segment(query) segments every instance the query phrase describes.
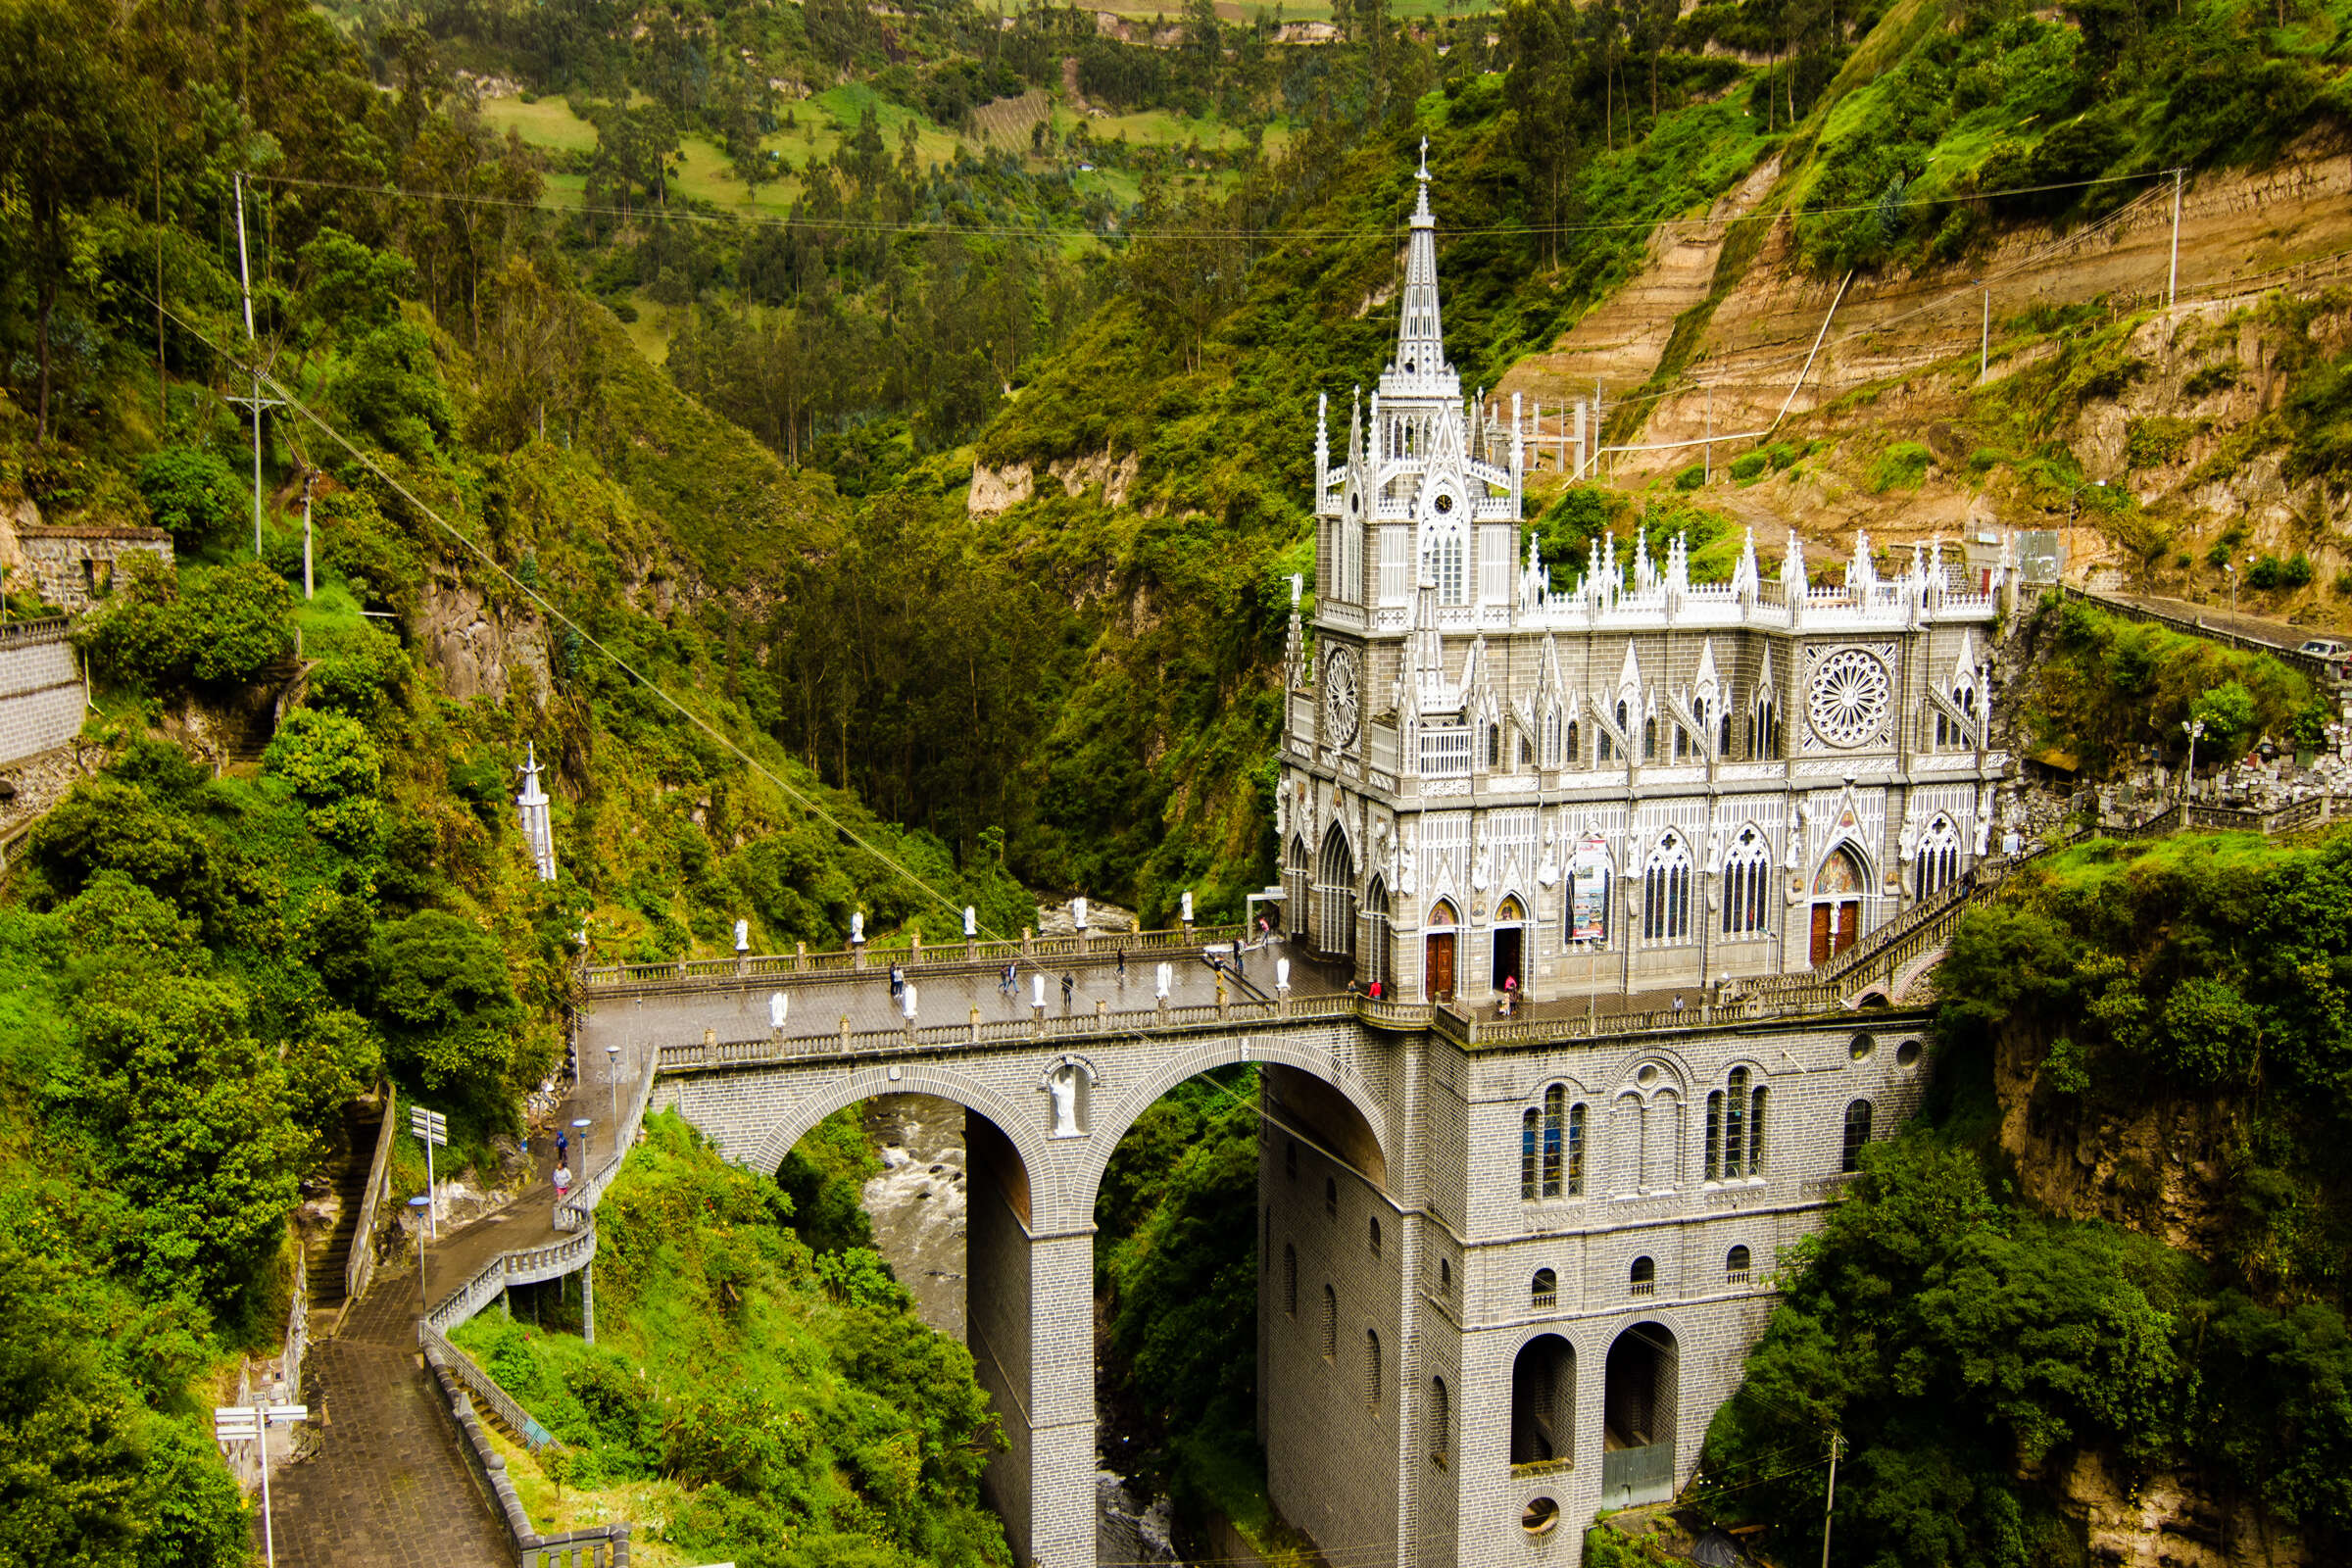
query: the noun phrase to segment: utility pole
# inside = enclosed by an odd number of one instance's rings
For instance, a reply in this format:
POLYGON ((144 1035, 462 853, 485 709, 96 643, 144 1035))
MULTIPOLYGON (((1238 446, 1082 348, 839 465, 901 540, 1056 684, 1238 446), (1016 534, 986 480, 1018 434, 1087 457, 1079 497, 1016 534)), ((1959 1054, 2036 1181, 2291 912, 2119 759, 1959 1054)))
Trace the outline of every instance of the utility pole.
POLYGON ((304 532, 304 597, 307 602, 315 597, 312 517, 312 497, 315 474, 306 470, 302 500, 304 532))
POLYGON ((1987 281, 1984 286, 1981 333, 1980 385, 1988 377, 1989 320, 1989 285, 1987 281))
POLYGON ((1841 1436, 1834 1432, 1831 1439, 1828 1494, 1825 1504, 1825 1518, 1822 1568, 1829 1568, 1831 1535, 1834 1518, 1835 1485, 1837 1466, 1842 1444, 1841 1436))
POLYGON ((262 398, 259 382, 259 356, 254 323, 244 214, 242 172, 234 176, 243 312, 251 361, 252 388, 250 397, 225 399, 249 406, 253 421, 254 509, 255 554, 258 561, 263 550, 262 431, 263 409, 267 406, 278 406, 278 400, 262 398))
POLYGON ((2171 254, 2167 303, 2169 311, 2173 306, 2177 295, 2179 245, 2182 192, 2183 171, 2177 167, 2175 171, 2175 189, 2173 194, 2171 254))
POLYGON ((1706 438, 1704 449, 1704 480, 1711 484, 1712 425, 1712 398, 1713 384, 1711 380, 1706 386, 1706 422, 1705 426, 1706 438))

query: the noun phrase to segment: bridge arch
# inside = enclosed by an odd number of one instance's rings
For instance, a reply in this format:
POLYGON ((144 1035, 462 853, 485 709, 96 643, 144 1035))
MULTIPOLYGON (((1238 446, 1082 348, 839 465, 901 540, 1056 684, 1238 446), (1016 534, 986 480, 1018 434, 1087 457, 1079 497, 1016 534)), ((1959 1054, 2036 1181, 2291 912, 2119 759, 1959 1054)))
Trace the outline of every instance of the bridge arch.
POLYGON ((819 1085, 790 1106, 742 1157, 729 1151, 729 1156, 772 1175, 793 1148, 827 1116, 850 1105, 888 1094, 922 1094, 949 1101, 991 1123, 1012 1147, 1024 1168, 1033 1227, 1049 1222, 1056 1225, 1065 1211, 1060 1200, 1062 1184, 1040 1128, 1038 1107, 1014 1105, 997 1091, 963 1074, 930 1063, 906 1065, 901 1079, 890 1080, 873 1071, 858 1072, 819 1085))
POLYGON ((1380 1168, 1363 1174, 1385 1192, 1386 1174, 1393 1153, 1385 1112, 1360 1080, 1329 1054, 1281 1041, 1252 1038, 1247 1046, 1224 1043, 1185 1049, 1124 1095, 1097 1094, 1088 1157, 1071 1195, 1070 1216, 1091 1218, 1111 1156, 1142 1114, 1176 1086, 1218 1067, 1249 1063, 1287 1066, 1309 1076, 1344 1097, 1368 1134, 1379 1156, 1380 1168))

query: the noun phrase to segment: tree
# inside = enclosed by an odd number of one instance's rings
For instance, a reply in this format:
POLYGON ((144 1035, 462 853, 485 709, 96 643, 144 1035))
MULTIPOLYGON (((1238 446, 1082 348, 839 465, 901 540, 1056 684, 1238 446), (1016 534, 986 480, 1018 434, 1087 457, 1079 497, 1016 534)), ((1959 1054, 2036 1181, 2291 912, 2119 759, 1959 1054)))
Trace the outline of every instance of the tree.
POLYGON ((24 252, 33 276, 38 381, 36 439, 45 443, 51 431, 51 329, 61 287, 69 276, 84 216, 121 191, 127 178, 128 157, 122 135, 127 123, 115 55, 107 46, 114 13, 98 0, 0 0, 0 187, 16 192, 29 236, 24 252))
POLYGON ((384 815, 377 794, 381 780, 381 757, 365 724, 340 712, 302 709, 289 714, 264 753, 264 772, 281 781, 306 808, 311 828, 322 839, 357 853, 372 848, 381 836, 384 815))
POLYGON ((499 943, 491 934, 445 910, 427 909, 379 928, 374 955, 373 1009, 388 1038, 390 1062, 428 1092, 457 1094, 486 1113, 505 1113, 502 1095, 521 1013, 499 943))
POLYGON ((140 467, 136 482, 156 524, 171 532, 183 551, 201 542, 212 530, 235 514, 245 495, 238 474, 220 457, 208 451, 171 446, 154 453, 140 467))

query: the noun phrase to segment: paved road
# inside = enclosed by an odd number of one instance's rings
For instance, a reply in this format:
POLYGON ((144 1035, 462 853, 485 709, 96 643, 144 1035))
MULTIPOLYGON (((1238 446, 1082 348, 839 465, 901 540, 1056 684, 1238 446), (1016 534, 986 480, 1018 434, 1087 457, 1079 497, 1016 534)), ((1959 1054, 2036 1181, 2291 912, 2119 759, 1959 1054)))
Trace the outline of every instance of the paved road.
MULTIPOLYGON (((863 973, 752 978, 739 992, 717 981, 707 992, 599 1000, 582 1014, 581 1055, 602 1060, 608 1044, 622 1043, 625 1056, 641 1061, 643 1050, 697 1041, 708 1027, 723 1040, 751 1038, 766 1034, 770 992, 781 990, 789 1000, 785 1038, 814 1038, 836 1034, 846 1013, 852 1030, 889 1030, 904 1025, 900 1003, 890 995, 887 956, 877 955, 863 973)), ((1030 1018, 1034 978, 1044 974, 1049 1015, 1064 1013, 1060 980, 1065 973, 1074 980, 1068 1012, 1092 1017, 1098 1001, 1107 1001, 1111 1013, 1155 1011, 1155 963, 1171 963, 1171 1006, 1214 1004, 1218 978, 1194 949, 1132 957, 1122 980, 1112 955, 1020 966, 1013 994, 1002 992, 996 973, 912 972, 920 1025, 962 1024, 976 1005, 984 1023, 1030 1018)), ((1290 956, 1293 995, 1301 998, 1345 990, 1349 970, 1313 961, 1278 942, 1243 956, 1243 980, 1271 996, 1278 958, 1290 956)), ((1250 991, 1228 983, 1234 1000, 1250 999, 1250 991)))
POLYGON ((2214 630, 2268 642, 2290 651, 2299 649, 2303 642, 2315 637, 2335 637, 2341 634, 2323 626, 2303 626, 2243 611, 2231 612, 2225 597, 2219 604, 2203 604, 2160 596, 2105 591, 2101 596, 2155 612, 2201 623, 2214 630))
POLYGON ((349 1310, 338 1334, 312 1348, 308 1370, 318 1449, 314 1456, 279 1470, 271 1480, 276 1558, 283 1568, 511 1568, 513 1548, 460 1455, 447 1416, 434 1407, 440 1392, 419 1364, 416 1341, 415 1275, 410 1271, 385 1278, 349 1310))
MULTIPOLYGON (((317 1427, 315 1455, 276 1472, 272 1481, 277 1559, 287 1568, 510 1568, 514 1553, 503 1525, 466 1467, 446 1414, 435 1408, 439 1385, 422 1366, 416 1338, 421 1297, 413 1256, 405 1267, 387 1262, 363 1299, 346 1309, 336 1334, 313 1347, 306 1369, 306 1395, 325 1419, 317 1427)), ((428 1286, 437 1301, 502 1252, 554 1241, 552 1173, 555 1157, 552 1131, 532 1139, 534 1181, 514 1201, 445 1236, 427 1250, 428 1286)), ((609 1060, 601 1051, 555 1118, 564 1126, 580 1114, 593 1117, 592 1139, 610 1120, 609 1060)), ((624 1052, 619 1068, 624 1097, 643 1058, 624 1052)), ((587 1168, 573 1150, 574 1175, 587 1168)), ((590 1152, 604 1158, 601 1137, 590 1152)))

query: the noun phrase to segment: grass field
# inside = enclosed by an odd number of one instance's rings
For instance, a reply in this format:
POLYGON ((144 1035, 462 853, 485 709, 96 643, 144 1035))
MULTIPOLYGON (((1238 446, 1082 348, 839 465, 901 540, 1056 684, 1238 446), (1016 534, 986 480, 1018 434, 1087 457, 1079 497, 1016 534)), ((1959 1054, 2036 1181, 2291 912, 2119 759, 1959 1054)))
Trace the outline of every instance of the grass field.
POLYGON ((483 99, 480 107, 483 120, 502 132, 513 128, 530 145, 560 151, 593 151, 599 140, 594 125, 572 114, 565 100, 556 96, 525 104, 517 97, 483 99))

